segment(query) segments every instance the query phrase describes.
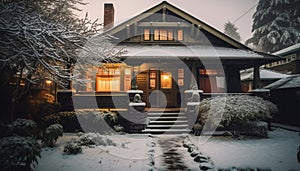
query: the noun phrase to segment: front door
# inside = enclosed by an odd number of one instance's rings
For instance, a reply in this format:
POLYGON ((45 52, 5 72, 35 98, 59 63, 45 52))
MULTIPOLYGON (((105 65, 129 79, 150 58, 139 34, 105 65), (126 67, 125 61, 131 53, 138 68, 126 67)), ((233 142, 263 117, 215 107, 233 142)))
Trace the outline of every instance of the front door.
POLYGON ((175 69, 173 69, 162 67, 150 67, 149 70, 149 83, 149 89, 148 100, 147 102, 149 107, 159 108, 172 107, 176 107, 177 102, 176 98, 177 90, 175 81, 174 77, 176 72, 172 71, 175 69))

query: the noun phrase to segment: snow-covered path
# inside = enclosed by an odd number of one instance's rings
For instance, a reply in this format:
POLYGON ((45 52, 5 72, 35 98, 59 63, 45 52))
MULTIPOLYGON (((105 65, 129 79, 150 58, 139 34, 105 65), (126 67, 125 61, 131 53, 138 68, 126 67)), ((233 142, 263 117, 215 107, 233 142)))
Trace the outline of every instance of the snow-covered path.
POLYGON ((155 170, 176 170, 180 171, 195 170, 199 170, 199 164, 198 164, 192 160, 194 159, 188 155, 190 154, 188 153, 186 148, 183 148, 182 143, 182 141, 186 138, 183 136, 166 135, 162 136, 159 136, 155 138, 157 143, 159 147, 157 150, 160 155, 156 156, 155 161, 155 170))

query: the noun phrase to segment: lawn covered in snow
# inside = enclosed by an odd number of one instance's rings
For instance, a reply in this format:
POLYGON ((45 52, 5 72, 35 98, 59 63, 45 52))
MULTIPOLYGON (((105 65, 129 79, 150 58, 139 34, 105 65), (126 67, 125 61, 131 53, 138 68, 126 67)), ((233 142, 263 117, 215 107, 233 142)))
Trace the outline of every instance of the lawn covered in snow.
POLYGON ((203 153, 211 157, 211 159, 217 167, 226 168, 234 166, 239 167, 250 167, 269 168, 273 171, 281 171, 296 170, 300 170, 300 163, 297 162, 297 148, 300 144, 300 138, 299 133, 277 128, 273 131, 269 132, 269 138, 259 139, 249 138, 245 137, 244 139, 240 140, 233 140, 232 138, 220 137, 214 137, 210 138, 207 142, 203 143, 199 137, 193 136, 188 136, 194 144, 198 146, 199 150, 203 153))
MULTIPOLYGON (((168 161, 162 154, 169 151, 179 153, 176 155, 183 159, 174 158, 181 162, 182 166, 186 166, 192 170, 197 170, 198 166, 189 155, 189 153, 182 146, 182 141, 186 138, 177 136, 173 139, 163 135, 159 136, 149 136, 145 134, 107 135, 109 136, 102 136, 111 140, 117 145, 113 146, 97 146, 83 147, 83 154, 73 155, 67 155, 63 153, 63 146, 69 141, 76 136, 75 134, 65 133, 63 137, 58 140, 56 148, 43 148, 42 154, 38 166, 33 170, 38 171, 76 171, 87 170, 91 171, 106 170, 148 170, 164 170, 167 168, 163 161, 168 161), (169 142, 164 143, 164 139, 168 140, 169 142), (151 160, 151 156, 154 156, 154 160, 151 160)), ((300 165, 297 161, 297 148, 300 144, 300 137, 297 132, 293 132, 281 129, 277 129, 269 133, 269 138, 262 139, 246 138, 239 140, 234 140, 228 137, 211 137, 207 142, 199 144, 199 136, 188 135, 188 137, 194 144, 198 146, 199 151, 211 157, 211 162, 212 160, 217 168, 229 168, 233 166, 240 167, 269 168, 276 171, 299 170, 300 165)))

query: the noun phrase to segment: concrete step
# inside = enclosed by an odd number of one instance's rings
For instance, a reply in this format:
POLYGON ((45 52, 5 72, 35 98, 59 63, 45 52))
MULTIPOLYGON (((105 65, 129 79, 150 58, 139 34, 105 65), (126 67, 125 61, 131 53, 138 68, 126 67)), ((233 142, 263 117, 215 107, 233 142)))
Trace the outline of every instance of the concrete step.
POLYGON ((188 119, 186 115, 186 113, 177 113, 171 112, 165 113, 159 112, 153 113, 149 112, 147 116, 149 121, 149 123, 146 128, 146 129, 141 132, 155 134, 179 134, 188 133, 192 130, 188 129, 189 128, 188 123, 188 119))
POLYGON ((192 130, 186 129, 149 129, 147 128, 141 132, 145 133, 158 134, 186 134, 190 132, 192 130))
POLYGON ((181 124, 188 124, 188 121, 187 120, 183 120, 177 121, 179 120, 173 121, 165 120, 163 121, 151 121, 150 120, 149 125, 174 125, 178 124, 176 125, 181 124))
POLYGON ((185 117, 173 117, 175 116, 169 117, 171 116, 165 117, 166 116, 163 116, 159 117, 149 117, 147 118, 151 121, 157 120, 155 121, 161 121, 166 120, 170 121, 183 120, 187 120, 187 117, 183 116, 185 117))
POLYGON ((184 129, 188 128, 188 125, 186 124, 180 124, 176 125, 149 125, 148 124, 147 129, 149 128, 150 129, 184 129))
POLYGON ((148 115, 146 116, 151 117, 155 117, 166 116, 164 117, 171 116, 169 117, 176 116, 186 116, 186 114, 184 113, 148 113, 148 115))

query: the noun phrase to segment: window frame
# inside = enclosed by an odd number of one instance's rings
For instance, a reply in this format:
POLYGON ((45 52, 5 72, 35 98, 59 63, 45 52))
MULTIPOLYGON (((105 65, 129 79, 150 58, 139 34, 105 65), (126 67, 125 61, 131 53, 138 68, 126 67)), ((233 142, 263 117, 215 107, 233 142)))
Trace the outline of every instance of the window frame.
POLYGON ((175 28, 164 27, 156 28, 151 28, 145 27, 147 28, 143 28, 142 35, 142 40, 146 42, 152 41, 153 42, 170 42, 183 41, 184 39, 184 30, 180 28, 181 29, 175 28), (179 36, 179 32, 181 32, 180 34, 179 36))

